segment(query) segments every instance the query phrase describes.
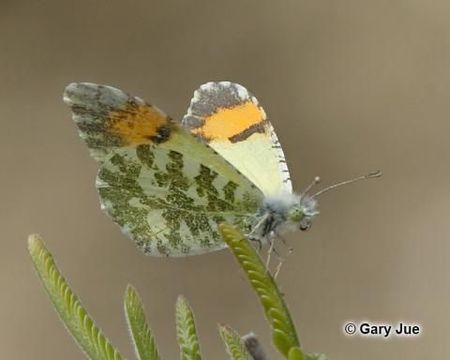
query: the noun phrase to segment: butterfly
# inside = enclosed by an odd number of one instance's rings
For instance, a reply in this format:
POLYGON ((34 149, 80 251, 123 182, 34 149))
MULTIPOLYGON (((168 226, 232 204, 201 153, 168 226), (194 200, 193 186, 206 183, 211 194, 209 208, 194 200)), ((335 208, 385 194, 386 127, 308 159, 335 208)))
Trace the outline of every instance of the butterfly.
MULTIPOLYGON (((181 121, 174 121, 155 106, 113 87, 91 83, 72 83, 67 86, 64 93, 64 101, 70 108, 80 136, 88 146, 91 156, 100 164, 96 182, 102 208, 122 230, 146 255, 175 257, 202 254, 226 248, 218 230, 218 224, 225 222, 238 226, 250 239, 263 243, 271 242, 279 234, 290 229, 308 230, 318 212, 316 195, 309 195, 307 190, 298 195, 293 192, 288 167, 278 138, 263 109, 253 95, 241 85, 226 81, 205 83, 195 91, 187 112, 181 121)), ((353 182, 358 178, 343 183, 353 182)))

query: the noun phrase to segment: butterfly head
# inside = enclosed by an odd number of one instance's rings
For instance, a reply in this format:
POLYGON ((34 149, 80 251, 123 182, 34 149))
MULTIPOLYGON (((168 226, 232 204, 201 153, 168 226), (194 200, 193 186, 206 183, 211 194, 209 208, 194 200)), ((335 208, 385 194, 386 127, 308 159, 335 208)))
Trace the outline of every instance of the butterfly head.
POLYGON ((315 216, 319 214, 317 200, 308 194, 303 194, 299 195, 292 193, 283 193, 276 196, 268 197, 266 198, 261 212, 261 216, 265 216, 266 221, 262 227, 263 231, 263 237, 270 234, 274 231, 278 233, 290 232, 298 229, 305 231, 309 229, 315 216))
POLYGON ((309 230, 311 226, 314 217, 319 214, 318 207, 318 203, 316 199, 307 194, 302 195, 297 203, 291 206, 287 212, 287 219, 291 222, 297 224, 299 229, 303 231, 309 230))

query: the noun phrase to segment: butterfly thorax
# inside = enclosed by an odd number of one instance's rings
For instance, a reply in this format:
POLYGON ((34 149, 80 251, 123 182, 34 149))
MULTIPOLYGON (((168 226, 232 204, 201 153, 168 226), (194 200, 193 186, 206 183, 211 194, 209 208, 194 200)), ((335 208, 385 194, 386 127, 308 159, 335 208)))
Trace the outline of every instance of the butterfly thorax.
POLYGON ((267 196, 262 203, 257 215, 252 223, 250 237, 266 243, 271 238, 276 237, 284 233, 297 230, 309 230, 312 220, 318 213, 318 203, 314 198, 306 194, 300 196, 293 193, 282 193, 274 196, 267 196))

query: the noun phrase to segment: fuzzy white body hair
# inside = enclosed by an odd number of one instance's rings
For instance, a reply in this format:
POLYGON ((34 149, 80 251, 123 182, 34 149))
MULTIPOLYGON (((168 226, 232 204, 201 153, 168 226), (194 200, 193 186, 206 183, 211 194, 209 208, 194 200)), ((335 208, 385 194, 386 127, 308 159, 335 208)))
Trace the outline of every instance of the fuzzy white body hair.
POLYGON ((282 193, 275 196, 269 196, 264 199, 263 205, 266 212, 270 212, 274 218, 275 224, 274 222, 276 232, 279 234, 296 231, 298 228, 298 224, 294 222, 289 220, 287 216, 288 211, 294 206, 300 203, 300 196, 294 193, 282 193))

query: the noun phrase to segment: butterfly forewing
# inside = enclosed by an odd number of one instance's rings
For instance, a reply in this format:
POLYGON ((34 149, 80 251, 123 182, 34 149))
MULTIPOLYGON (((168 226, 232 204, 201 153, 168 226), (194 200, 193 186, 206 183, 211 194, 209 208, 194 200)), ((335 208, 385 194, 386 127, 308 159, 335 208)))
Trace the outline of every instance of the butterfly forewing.
POLYGON ((220 154, 259 188, 265 195, 276 195, 282 192, 292 193, 292 187, 288 170, 283 152, 274 130, 267 118, 263 109, 258 103, 257 99, 241 85, 224 81, 206 83, 196 90, 187 113, 183 118, 182 125, 201 141, 207 144, 220 154))

